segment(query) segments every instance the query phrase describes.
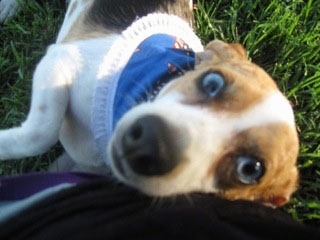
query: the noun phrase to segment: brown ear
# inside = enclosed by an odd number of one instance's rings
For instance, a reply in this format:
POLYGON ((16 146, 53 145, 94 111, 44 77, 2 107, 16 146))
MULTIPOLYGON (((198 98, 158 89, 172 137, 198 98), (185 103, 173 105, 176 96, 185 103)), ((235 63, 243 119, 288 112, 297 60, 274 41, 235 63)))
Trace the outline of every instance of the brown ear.
POLYGON ((247 59, 246 51, 244 47, 242 47, 244 46, 238 43, 234 43, 236 44, 229 44, 229 47, 232 48, 235 53, 239 58, 243 59, 247 59))
POLYGON ((246 52, 242 45, 240 44, 229 44, 219 40, 214 40, 209 43, 205 46, 205 51, 201 53, 198 53, 197 56, 200 62, 203 61, 209 60, 218 61, 224 61, 234 59, 245 60, 247 59, 246 52))

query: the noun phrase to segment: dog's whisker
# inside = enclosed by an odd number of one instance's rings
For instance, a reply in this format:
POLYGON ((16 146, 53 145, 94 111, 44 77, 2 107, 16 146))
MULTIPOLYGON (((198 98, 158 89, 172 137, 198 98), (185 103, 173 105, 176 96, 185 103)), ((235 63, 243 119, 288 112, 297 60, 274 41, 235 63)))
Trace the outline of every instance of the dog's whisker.
POLYGON ((161 208, 164 202, 163 198, 158 196, 153 196, 151 202, 150 207, 154 209, 158 209, 161 208))
POLYGON ((170 63, 175 67, 174 75, 177 77, 183 75, 187 72, 194 69, 194 63, 192 61, 188 61, 186 64, 186 66, 182 66, 180 63, 174 62, 170 63))
POLYGON ((194 201, 192 197, 189 193, 186 193, 182 195, 187 201, 190 205, 190 206, 194 206, 195 205, 194 201))
POLYGON ((138 103, 140 103, 148 101, 150 97, 151 93, 150 94, 150 89, 149 89, 140 82, 138 78, 137 80, 133 80, 132 82, 132 86, 134 89, 134 87, 138 89, 141 93, 137 99, 135 101, 138 103))

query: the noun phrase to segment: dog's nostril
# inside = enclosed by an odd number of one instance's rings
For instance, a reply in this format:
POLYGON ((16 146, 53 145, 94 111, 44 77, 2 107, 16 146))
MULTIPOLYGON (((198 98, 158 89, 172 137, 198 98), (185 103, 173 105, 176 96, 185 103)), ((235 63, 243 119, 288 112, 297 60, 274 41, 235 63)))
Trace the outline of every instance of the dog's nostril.
POLYGON ((140 126, 142 125, 138 123, 136 124, 130 128, 128 133, 128 137, 133 140, 138 140, 142 137, 143 133, 143 126, 140 126))
POLYGON ((136 120, 124 133, 122 139, 122 149, 124 153, 124 158, 129 167, 137 174, 149 176, 165 174, 174 168, 177 162, 174 152, 174 148, 172 145, 173 137, 165 121, 159 117, 151 115, 147 115, 136 120))
POLYGON ((131 127, 130 126, 124 134, 122 140, 122 145, 124 149, 127 153, 129 153, 133 151, 138 148, 139 148, 140 145, 145 144, 142 142, 146 141, 145 137, 144 135, 146 130, 145 130, 143 125, 139 122, 135 122, 131 127))

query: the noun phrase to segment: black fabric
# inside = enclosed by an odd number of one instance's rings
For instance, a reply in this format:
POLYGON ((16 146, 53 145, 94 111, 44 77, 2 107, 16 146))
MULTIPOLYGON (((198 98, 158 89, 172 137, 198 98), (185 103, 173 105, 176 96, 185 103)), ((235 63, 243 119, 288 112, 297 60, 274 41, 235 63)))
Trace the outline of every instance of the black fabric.
POLYGON ((284 212, 265 207, 255 203, 243 201, 236 201, 232 202, 209 195, 201 194, 194 194, 163 199, 153 199, 145 196, 130 188, 115 183, 107 178, 103 180, 92 181, 63 191, 42 201, 6 222, 0 225, 0 239, 31 239, 35 240, 40 239, 66 239, 70 240, 75 239, 79 240, 84 239, 175 239, 255 239, 320 239, 320 233, 318 229, 306 226, 294 221, 284 212))

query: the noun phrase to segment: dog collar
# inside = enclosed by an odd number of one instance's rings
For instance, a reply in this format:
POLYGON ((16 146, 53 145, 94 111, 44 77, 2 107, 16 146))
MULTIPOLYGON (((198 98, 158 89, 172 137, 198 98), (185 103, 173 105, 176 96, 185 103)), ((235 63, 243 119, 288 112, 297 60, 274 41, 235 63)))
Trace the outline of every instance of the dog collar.
POLYGON ((194 68, 195 58, 195 52, 202 51, 203 49, 201 42, 186 22, 176 16, 158 13, 160 14, 151 14, 136 21, 126 30, 121 35, 115 42, 105 57, 105 61, 101 64, 93 100, 92 125, 95 140, 103 158, 107 162, 106 153, 107 145, 111 137, 116 124, 125 113, 134 106, 141 102, 151 100, 156 96, 162 86, 178 75, 194 68))

